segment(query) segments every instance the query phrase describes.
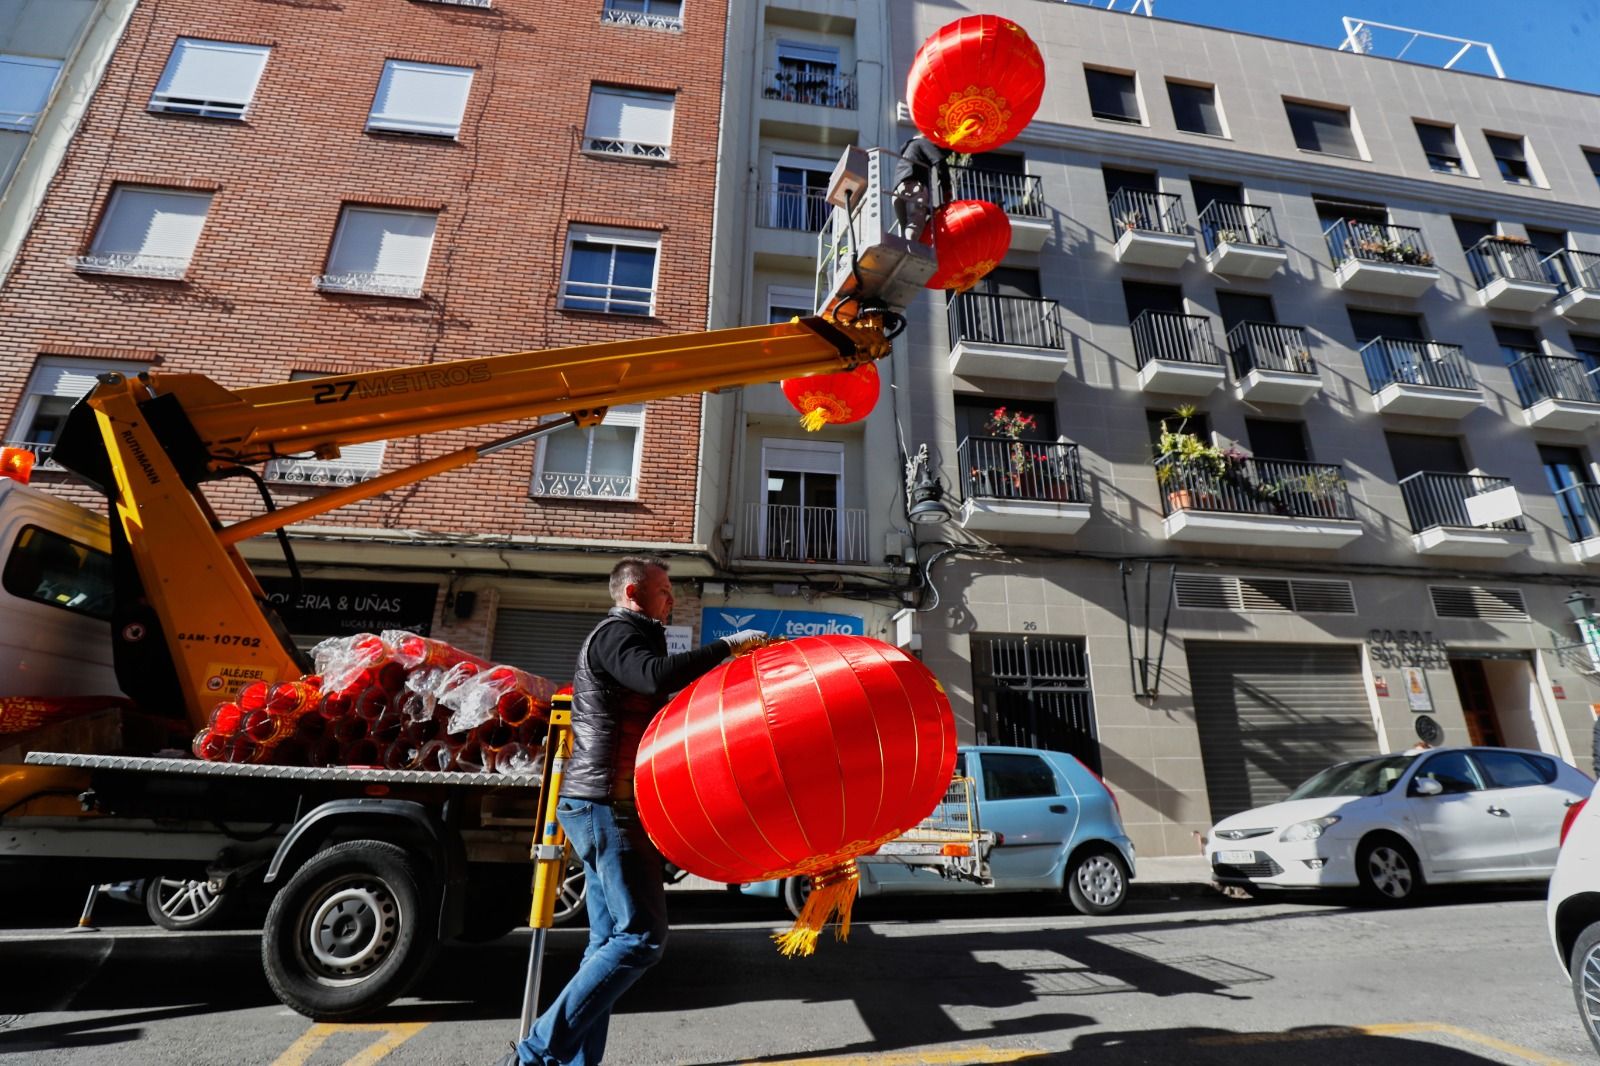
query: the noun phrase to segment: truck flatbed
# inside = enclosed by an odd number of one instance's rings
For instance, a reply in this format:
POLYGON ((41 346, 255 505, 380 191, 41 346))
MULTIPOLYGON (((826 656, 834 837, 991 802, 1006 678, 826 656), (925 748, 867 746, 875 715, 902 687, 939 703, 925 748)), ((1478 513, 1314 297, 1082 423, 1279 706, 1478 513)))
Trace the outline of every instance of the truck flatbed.
POLYGON ((199 759, 45 752, 31 752, 25 758, 25 764, 94 770, 117 771, 215 778, 238 778, 306 783, 438 785, 492 789, 537 789, 541 782, 540 774, 515 775, 450 771, 400 770, 364 767, 311 767, 207 762, 199 759))

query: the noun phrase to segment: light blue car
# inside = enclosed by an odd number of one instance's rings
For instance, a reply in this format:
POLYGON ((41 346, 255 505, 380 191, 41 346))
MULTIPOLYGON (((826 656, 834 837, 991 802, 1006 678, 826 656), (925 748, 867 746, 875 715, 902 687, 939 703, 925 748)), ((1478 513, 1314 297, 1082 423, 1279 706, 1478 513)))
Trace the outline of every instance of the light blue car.
MULTIPOLYGON (((1091 915, 1111 914, 1123 905, 1134 870, 1134 846, 1124 831, 1116 799, 1100 778, 1070 754, 1031 748, 965 745, 958 752, 955 777, 971 776, 979 829, 995 832, 997 839, 989 858, 992 887, 944 877, 934 870, 889 862, 862 861, 859 894, 863 897, 890 892, 984 892, 1045 891, 1064 894, 1080 912, 1091 915)), ((794 877, 742 885, 745 894, 779 898, 797 916, 810 889, 807 877, 794 877)))

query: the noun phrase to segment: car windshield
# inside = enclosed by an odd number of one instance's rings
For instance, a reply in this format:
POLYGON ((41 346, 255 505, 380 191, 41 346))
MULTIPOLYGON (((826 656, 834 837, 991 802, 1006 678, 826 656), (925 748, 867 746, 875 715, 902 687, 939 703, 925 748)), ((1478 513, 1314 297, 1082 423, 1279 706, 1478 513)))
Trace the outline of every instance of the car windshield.
POLYGON ((1361 797, 1378 795, 1388 791, 1397 782, 1411 762, 1412 756, 1401 755, 1376 758, 1338 764, 1321 771, 1298 787, 1287 799, 1294 800, 1342 796, 1361 797))

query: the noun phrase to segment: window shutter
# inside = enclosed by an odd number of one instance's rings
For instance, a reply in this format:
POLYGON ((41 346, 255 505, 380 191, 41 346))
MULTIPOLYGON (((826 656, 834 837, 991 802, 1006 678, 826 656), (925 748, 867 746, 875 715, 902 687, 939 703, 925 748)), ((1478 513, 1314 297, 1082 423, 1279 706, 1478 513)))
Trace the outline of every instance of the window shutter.
POLYGON ((637 144, 666 146, 671 144, 674 108, 674 98, 672 94, 650 93, 596 86, 592 91, 586 133, 587 138, 619 141, 637 144))
POLYGON ((118 188, 94 241, 93 253, 103 255, 121 253, 188 261, 202 229, 211 198, 208 194, 128 188, 118 188))
POLYGON ((839 60, 838 49, 825 46, 811 45, 792 41, 780 40, 777 44, 776 54, 780 62, 785 60, 819 66, 837 67, 839 60))
POLYGON ((409 279, 420 285, 426 271, 436 224, 436 216, 432 214, 346 207, 328 267, 329 274, 370 273, 409 279))
POLYGON ((1417 123, 1416 128, 1425 153, 1459 159, 1459 153, 1452 128, 1417 123))
POLYGON ((29 393, 66 398, 74 400, 80 399, 97 385, 96 375, 109 368, 100 366, 91 367, 46 363, 42 363, 36 369, 29 393))
POLYGON ((270 50, 263 47, 183 38, 179 38, 166 68, 153 94, 152 103, 168 100, 233 105, 241 112, 252 100, 270 50))
POLYGON ((473 71, 469 68, 428 65, 395 60, 386 63, 369 120, 369 125, 398 130, 453 135, 459 131, 471 86, 473 71))
POLYGON ((340 455, 338 460, 333 461, 336 465, 352 467, 375 472, 381 468, 387 441, 381 440, 345 446, 340 449, 340 455))
POLYGON ((1521 162, 1525 162, 1524 140, 1520 137, 1509 137, 1490 134, 1486 134, 1486 139, 1490 146, 1493 154, 1496 158, 1521 162))
POLYGON ((786 446, 780 442, 768 442, 763 447, 764 466, 768 470, 779 470, 789 472, 831 474, 840 475, 843 469, 843 448, 814 448, 786 446))

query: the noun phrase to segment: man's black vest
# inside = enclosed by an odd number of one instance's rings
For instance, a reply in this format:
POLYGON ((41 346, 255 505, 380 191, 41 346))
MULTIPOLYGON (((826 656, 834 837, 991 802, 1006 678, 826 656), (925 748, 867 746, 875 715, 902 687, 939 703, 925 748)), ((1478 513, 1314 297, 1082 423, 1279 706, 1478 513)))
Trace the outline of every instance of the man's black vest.
POLYGON ((585 640, 578 657, 573 682, 573 752, 566 765, 561 794, 569 798, 606 801, 632 798, 636 754, 643 734, 656 712, 667 702, 666 698, 638 693, 624 687, 602 669, 596 670, 590 660, 590 644, 604 626, 630 625, 662 655, 667 655, 665 631, 659 623, 634 611, 615 606, 585 640))

